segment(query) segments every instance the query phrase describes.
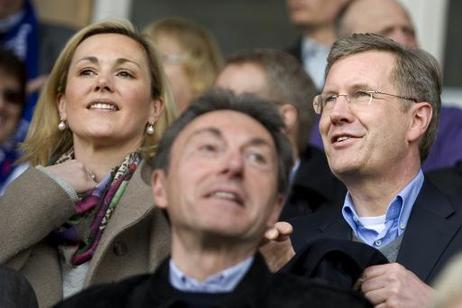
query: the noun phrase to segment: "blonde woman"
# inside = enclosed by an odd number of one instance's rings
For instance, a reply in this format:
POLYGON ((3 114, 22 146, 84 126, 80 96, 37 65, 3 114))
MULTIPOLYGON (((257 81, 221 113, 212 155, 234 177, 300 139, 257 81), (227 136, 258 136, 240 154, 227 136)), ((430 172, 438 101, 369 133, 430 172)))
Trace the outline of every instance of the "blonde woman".
POLYGON ((223 60, 217 44, 211 33, 201 26, 186 19, 175 17, 167 17, 147 26, 144 31, 151 39, 160 52, 166 73, 170 82, 175 101, 179 110, 182 111, 189 105, 192 100, 212 85, 222 66, 223 60))
POLYGON ((83 29, 72 37, 63 50, 52 71, 39 100, 24 147, 26 159, 32 166, 11 185, 0 202, 0 262, 22 272, 32 284, 41 307, 47 307, 89 285, 117 280, 135 274, 153 270, 169 251, 169 233, 165 219, 158 209, 154 207, 150 187, 141 180, 140 172, 143 159, 154 155, 157 143, 164 130, 174 119, 175 107, 170 98, 160 64, 149 42, 132 28, 129 22, 112 20, 95 23, 83 29))

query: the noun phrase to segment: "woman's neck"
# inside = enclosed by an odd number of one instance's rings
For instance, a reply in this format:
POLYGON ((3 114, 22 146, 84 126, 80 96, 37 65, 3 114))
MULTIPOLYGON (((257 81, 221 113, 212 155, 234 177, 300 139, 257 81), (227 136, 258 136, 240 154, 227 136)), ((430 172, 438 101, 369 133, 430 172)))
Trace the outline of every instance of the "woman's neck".
POLYGON ((74 149, 75 159, 83 163, 84 165, 95 177, 96 182, 101 181, 111 169, 119 165, 123 161, 124 157, 130 153, 137 151, 140 148, 138 143, 126 145, 110 146, 96 146, 91 143, 81 142, 74 140, 74 149))

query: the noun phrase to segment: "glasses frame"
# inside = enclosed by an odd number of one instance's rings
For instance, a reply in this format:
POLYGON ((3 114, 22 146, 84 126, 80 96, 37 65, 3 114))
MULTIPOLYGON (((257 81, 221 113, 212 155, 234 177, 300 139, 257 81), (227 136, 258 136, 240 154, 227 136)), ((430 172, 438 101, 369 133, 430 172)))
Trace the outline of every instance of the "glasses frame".
MULTIPOLYGON (((368 103, 369 105, 375 97, 373 96, 378 94, 390 96, 405 100, 414 101, 412 102, 416 103, 419 101, 415 98, 402 96, 383 92, 376 90, 359 90, 355 91, 355 93, 359 92, 368 93, 370 96, 368 103)), ((320 114, 322 114, 325 104, 321 104, 323 103, 318 101, 324 96, 322 94, 315 96, 315 97, 313 101, 313 106, 315 113, 320 114)), ((329 96, 331 97, 335 97, 335 104, 339 97, 340 97, 344 96, 348 103, 351 103, 351 94, 340 94, 336 95, 329 96)))

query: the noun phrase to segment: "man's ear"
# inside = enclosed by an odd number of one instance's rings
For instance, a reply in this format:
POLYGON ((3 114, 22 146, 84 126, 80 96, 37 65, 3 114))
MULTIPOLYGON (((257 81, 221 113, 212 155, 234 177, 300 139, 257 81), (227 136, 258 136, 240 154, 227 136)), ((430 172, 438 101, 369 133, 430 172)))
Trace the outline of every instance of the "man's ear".
POLYGON ((58 94, 57 101, 58 99, 58 110, 60 118, 60 120, 65 120, 67 119, 66 104, 65 99, 63 94, 58 94))
POLYGON ((158 169, 154 171, 153 172, 151 178, 151 186, 153 194, 154 201, 156 206, 163 209, 167 208, 168 204, 167 195, 166 188, 167 190, 166 184, 166 180, 167 180, 165 172, 163 170, 158 169))
POLYGON ((420 139, 426 132, 431 121, 433 112, 431 104, 427 102, 420 102, 412 105, 410 112, 412 116, 410 125, 408 133, 408 142, 411 143, 416 141, 420 139))
POLYGON ((279 111, 281 115, 289 133, 293 135, 293 132, 297 130, 298 118, 298 111, 296 107, 290 104, 284 104, 279 106, 279 111))

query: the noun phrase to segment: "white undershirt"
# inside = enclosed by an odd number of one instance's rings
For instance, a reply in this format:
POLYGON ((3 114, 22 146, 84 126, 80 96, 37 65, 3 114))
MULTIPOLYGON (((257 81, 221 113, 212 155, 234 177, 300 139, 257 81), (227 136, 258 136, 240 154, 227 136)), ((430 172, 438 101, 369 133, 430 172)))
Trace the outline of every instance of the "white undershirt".
POLYGON ((78 266, 72 266, 66 263, 63 258, 61 262, 62 268, 63 290, 63 297, 64 299, 73 295, 77 293, 83 289, 86 275, 88 271, 89 267, 89 262, 84 263, 78 266))
POLYGON ((362 217, 358 217, 359 222, 366 228, 370 230, 375 230, 379 235, 384 230, 386 226, 385 225, 386 215, 380 215, 382 216, 362 217))

